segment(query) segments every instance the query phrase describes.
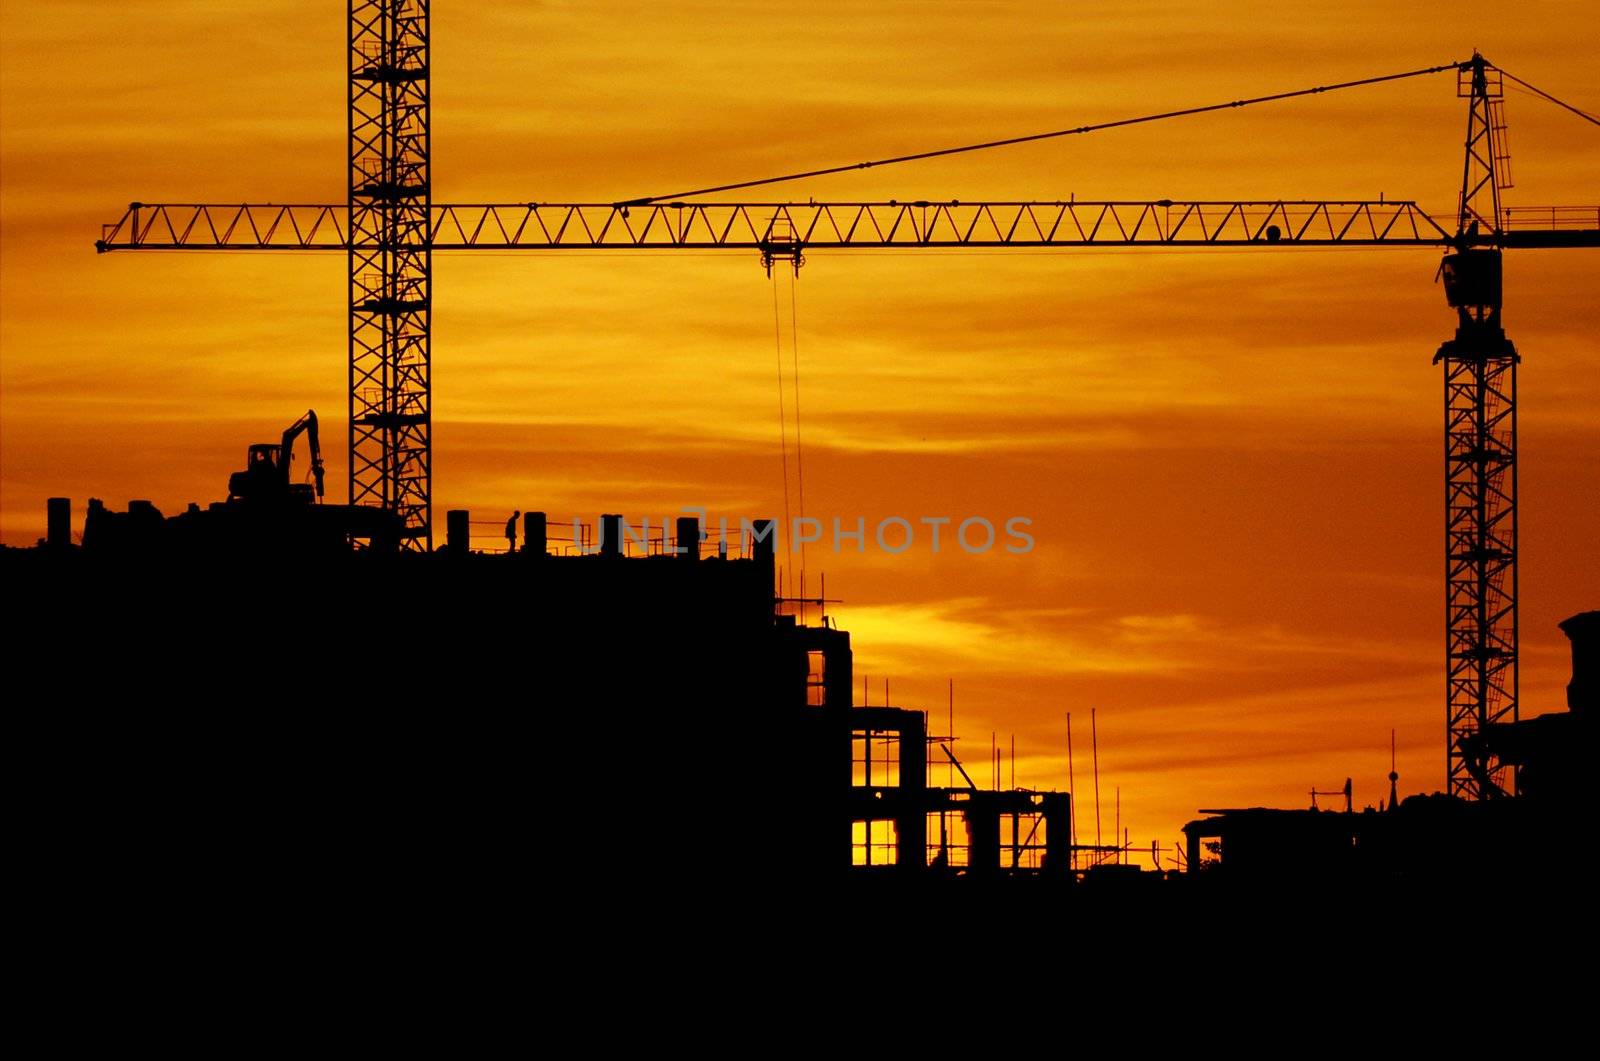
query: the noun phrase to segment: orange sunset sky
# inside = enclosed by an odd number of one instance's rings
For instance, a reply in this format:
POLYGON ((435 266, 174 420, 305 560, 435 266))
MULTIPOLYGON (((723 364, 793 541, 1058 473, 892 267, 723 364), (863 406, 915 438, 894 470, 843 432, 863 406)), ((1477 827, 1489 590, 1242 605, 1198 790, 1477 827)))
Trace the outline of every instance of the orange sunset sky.
MULTIPOLYGON (((1028 553, 809 551, 878 697, 944 717, 946 680, 955 679, 961 754, 981 781, 991 730, 1018 741, 1018 784, 1066 787, 1065 712, 1073 712, 1080 796, 1088 797, 1088 710, 1097 708, 1107 838, 1114 790, 1135 843, 1168 842, 1199 806, 1299 805, 1352 777, 1359 805, 1384 797, 1393 727, 1404 791, 1443 787, 1442 382, 1431 356, 1453 328, 1430 249, 811 253, 797 289, 806 514, 823 518, 1030 517, 1037 547, 1028 553)), ((6 1, 0 12, 0 537, 17 546, 43 535, 46 497, 150 499, 169 512, 222 497, 248 443, 269 440, 308 406, 323 413, 331 500, 343 500, 346 343, 343 254, 94 254, 93 239, 130 202, 342 202, 345 195, 344 3, 6 1)), ((1582 108, 1600 110, 1593 3, 766 3, 439 3, 433 5, 433 201, 609 201, 1448 63, 1473 51, 1582 108)), ((435 257, 435 514, 466 506, 482 519, 542 508, 557 520, 609 511, 658 518, 694 504, 733 518, 783 513, 772 285, 749 253, 441 253, 435 257)), ((1410 198, 1447 219, 1459 188, 1465 108, 1450 73, 1310 99, 762 189, 748 199, 1410 198)), ((1508 252, 1504 323, 1524 357, 1520 382, 1523 714, 1561 708, 1569 658, 1557 621, 1600 604, 1600 416, 1600 251, 1508 252)), ((1517 205, 1600 203, 1600 130, 1527 94, 1507 94, 1517 205)), ((1079 836, 1093 826, 1090 800, 1080 799, 1079 836)))

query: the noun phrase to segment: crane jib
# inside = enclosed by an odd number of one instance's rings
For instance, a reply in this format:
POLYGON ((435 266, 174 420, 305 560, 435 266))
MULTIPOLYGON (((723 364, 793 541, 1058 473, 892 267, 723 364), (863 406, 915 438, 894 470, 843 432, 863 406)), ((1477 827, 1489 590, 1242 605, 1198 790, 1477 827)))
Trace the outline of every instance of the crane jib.
MULTIPOLYGON (((1152 246, 1238 246, 1276 244, 1291 246, 1579 247, 1600 245, 1600 210, 1532 211, 1514 216, 1516 227, 1504 231, 1458 234, 1412 201, 1160 201, 945 202, 667 203, 634 208, 609 204, 432 204, 426 237, 416 232, 413 245, 440 251, 634 249, 763 250, 779 240, 812 249, 1152 246)), ((364 242, 353 238, 345 205, 149 204, 134 204, 115 222, 105 226, 97 250, 347 250, 364 242)), ((382 235, 366 242, 381 247, 382 235)))

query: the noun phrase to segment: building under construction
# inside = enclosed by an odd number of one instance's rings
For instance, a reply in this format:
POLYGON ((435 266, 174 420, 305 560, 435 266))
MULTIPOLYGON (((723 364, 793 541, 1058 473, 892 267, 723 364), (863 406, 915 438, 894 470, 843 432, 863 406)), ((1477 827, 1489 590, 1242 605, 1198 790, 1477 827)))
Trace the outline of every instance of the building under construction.
POLYGON ((771 524, 758 520, 734 541, 709 538, 696 518, 680 518, 670 534, 632 536, 619 514, 568 529, 533 511, 513 526, 515 549, 490 553, 471 548, 469 513, 451 512, 447 545, 431 554, 352 551, 342 511, 264 474, 254 487, 234 475, 228 500, 166 518, 145 502, 116 513, 92 500, 77 544, 67 500, 50 502, 50 535, 34 549, 0 551, 7 588, 33 617, 20 652, 78 704, 56 749, 72 819, 96 823, 119 864, 147 865, 154 878, 232 858, 289 867, 328 863, 361 880, 391 872, 499 877, 713 889, 853 882, 895 888, 918 882, 1031 882, 1064 897, 1076 882, 1161 881, 1164 893, 1260 886, 1393 888, 1451 878, 1538 879, 1560 869, 1547 856, 1578 834, 1592 798, 1584 782, 1594 749, 1600 613, 1586 612, 1562 624, 1574 647, 1568 712, 1487 728, 1483 753, 1519 771, 1514 798, 1391 797, 1382 810, 1225 810, 1188 824, 1187 875, 1093 865, 1096 853, 1073 846, 1070 794, 978 787, 922 710, 855 704, 851 636, 826 619, 807 625, 775 591, 771 524), (426 627, 346 622, 352 609, 431 617, 426 627), (933 785, 934 762, 963 783, 933 785))
POLYGON ((533 512, 521 518, 513 552, 472 550, 469 513, 450 513, 450 541, 432 554, 358 552, 337 539, 341 519, 372 515, 286 491, 281 475, 251 493, 236 474, 228 501, 166 517, 146 502, 119 513, 91 500, 78 545, 65 499, 51 502, 51 535, 34 550, 5 549, 5 578, 38 619, 28 656, 53 660, 88 713, 76 759, 101 794, 109 782, 137 806, 152 786, 169 790, 170 828, 155 830, 187 858, 264 830, 297 852, 377 798, 367 829, 416 828, 472 862, 510 835, 533 864, 566 877, 656 875, 668 880, 1071 880, 1073 860, 1069 794, 978 787, 920 709, 855 705, 851 637, 825 617, 808 625, 775 593, 772 525, 757 520, 735 541, 709 540, 696 518, 678 519, 673 534, 634 539, 618 514, 570 529, 533 512), (350 609, 431 618, 424 628, 342 621, 350 609), (940 788, 929 774, 934 760, 962 783, 940 788))

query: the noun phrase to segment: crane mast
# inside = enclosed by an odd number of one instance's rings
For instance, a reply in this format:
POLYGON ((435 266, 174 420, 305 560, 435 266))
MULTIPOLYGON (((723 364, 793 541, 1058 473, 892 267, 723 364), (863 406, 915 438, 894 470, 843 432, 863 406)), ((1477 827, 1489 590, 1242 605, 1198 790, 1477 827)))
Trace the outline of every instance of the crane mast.
POLYGON ((1455 336, 1441 346, 1434 360, 1444 365, 1447 732, 1447 781, 1449 794, 1469 799, 1489 799, 1516 793, 1516 772, 1485 756, 1476 738, 1492 725, 1518 719, 1516 372, 1519 356, 1501 326, 1502 262, 1498 242, 1505 234, 1499 189, 1509 186, 1501 78, 1478 54, 1459 74, 1458 93, 1469 100, 1465 158, 1457 227, 1458 247, 1441 266, 1448 300, 1459 316, 1455 336), (1468 242, 1481 233, 1489 235, 1497 245, 1473 248, 1468 242))
MULTIPOLYGON (((725 249, 754 251, 768 270, 782 260, 799 269, 807 249, 1146 246, 1424 246, 1448 249, 1441 272, 1458 327, 1434 358, 1444 366, 1446 525, 1447 778, 1450 794, 1473 800, 1516 793, 1516 775, 1477 750, 1485 727, 1517 718, 1516 351, 1501 327, 1501 250, 1510 247, 1600 247, 1600 210, 1550 210, 1548 218, 1514 230, 1499 194, 1509 184, 1500 72, 1476 54, 1468 62, 1020 139, 1032 140, 1452 70, 1468 106, 1465 166, 1457 216, 1447 227, 1409 200, 891 202, 668 202, 656 197, 609 203, 434 204, 430 191, 429 0, 349 0, 349 195, 343 204, 131 204, 117 222, 103 226, 97 250, 325 250, 346 252, 349 266, 349 503, 380 510, 400 523, 400 549, 431 550, 431 261, 435 250, 725 249)), ((388 533, 355 544, 392 549, 388 533)), ((741 188, 804 177, 798 174, 724 187, 741 188)))
POLYGON ((350 504, 380 507, 399 516, 402 549, 431 550, 431 312, 429 14, 427 0, 352 0, 349 6, 349 152, 348 192, 350 504))

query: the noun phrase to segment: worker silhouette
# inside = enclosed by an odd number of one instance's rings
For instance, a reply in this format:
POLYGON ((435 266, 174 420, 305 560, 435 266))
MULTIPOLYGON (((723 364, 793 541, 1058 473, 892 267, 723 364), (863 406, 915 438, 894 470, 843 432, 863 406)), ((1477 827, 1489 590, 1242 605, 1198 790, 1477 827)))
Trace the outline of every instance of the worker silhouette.
POLYGON ((516 549, 516 542, 517 522, 521 515, 520 511, 514 510, 513 515, 507 520, 505 528, 505 535, 508 542, 508 553, 515 553, 516 549))

